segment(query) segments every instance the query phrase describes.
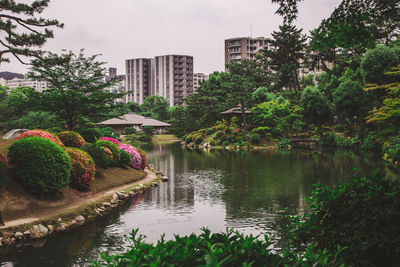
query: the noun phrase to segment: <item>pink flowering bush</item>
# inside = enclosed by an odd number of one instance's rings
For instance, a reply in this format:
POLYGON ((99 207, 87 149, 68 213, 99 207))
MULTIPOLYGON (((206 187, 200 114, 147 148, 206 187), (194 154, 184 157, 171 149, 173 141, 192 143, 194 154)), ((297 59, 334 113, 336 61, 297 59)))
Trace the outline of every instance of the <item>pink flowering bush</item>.
POLYGON ((38 137, 46 139, 51 141, 56 144, 60 146, 64 146, 63 145, 59 138, 49 132, 41 130, 29 130, 19 135, 16 139, 17 140, 28 137, 38 137))
POLYGON ((69 148, 71 147, 65 149, 69 156, 71 160, 71 185, 80 190, 87 191, 91 189, 93 182, 95 174, 95 164, 93 160, 89 154, 79 149, 75 148, 69 148))
POLYGON ((108 148, 104 147, 101 147, 103 150, 105 154, 105 155, 109 160, 111 163, 113 160, 113 155, 112 151, 108 148))
POLYGON ((118 146, 122 145, 121 144, 119 141, 113 138, 109 137, 102 137, 98 140, 104 140, 109 141, 117 145, 118 146))
POLYGON ((8 161, 7 156, 0 152, 0 169, 4 169, 8 168, 8 161))
POLYGON ((139 151, 134 147, 130 145, 126 144, 121 144, 119 147, 119 149, 123 150, 129 153, 129 154, 131 158, 131 167, 132 167, 139 170, 141 169, 142 161, 142 159, 139 151))

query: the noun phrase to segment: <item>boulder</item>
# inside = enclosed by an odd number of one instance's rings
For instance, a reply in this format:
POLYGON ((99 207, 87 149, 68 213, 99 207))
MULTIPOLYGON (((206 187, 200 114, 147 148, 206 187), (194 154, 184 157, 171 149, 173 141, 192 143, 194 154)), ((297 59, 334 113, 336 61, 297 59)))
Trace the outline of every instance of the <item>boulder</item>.
POLYGON ((20 239, 23 238, 24 234, 20 232, 16 232, 14 235, 14 236, 16 239, 20 239))
POLYGON ((85 218, 81 215, 80 215, 76 217, 75 220, 78 224, 83 224, 85 222, 85 218))
POLYGON ((37 225, 34 225, 30 230, 30 235, 31 239, 38 239, 42 238, 47 235, 49 231, 46 227, 41 224, 37 225))

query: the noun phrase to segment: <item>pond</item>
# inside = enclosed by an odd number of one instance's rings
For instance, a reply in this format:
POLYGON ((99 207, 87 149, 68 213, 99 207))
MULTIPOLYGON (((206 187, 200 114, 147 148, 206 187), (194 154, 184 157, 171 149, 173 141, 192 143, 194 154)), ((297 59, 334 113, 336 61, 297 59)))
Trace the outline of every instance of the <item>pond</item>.
POLYGON ((129 232, 138 227, 141 233, 146 235, 149 242, 154 242, 164 233, 167 238, 173 238, 174 234, 189 234, 193 232, 199 233, 202 227, 207 227, 214 231, 223 231, 228 227, 244 233, 263 234, 270 232, 275 213, 282 208, 288 208, 292 214, 297 214, 307 209, 307 202, 303 199, 310 194, 315 183, 320 182, 324 185, 340 184, 349 180, 355 173, 354 167, 363 173, 370 173, 375 169, 382 169, 383 165, 378 155, 370 153, 362 154, 340 150, 331 152, 313 151, 289 151, 285 152, 267 151, 215 151, 211 152, 182 150, 178 144, 155 145, 147 149, 149 161, 169 177, 170 181, 150 190, 140 197, 135 198, 119 211, 108 217, 87 225, 79 229, 57 235, 37 244, 33 247, 22 247, 10 254, 0 256, 0 266, 82 266, 89 265, 91 261, 100 257, 101 253, 113 253, 123 252, 129 245, 129 232))

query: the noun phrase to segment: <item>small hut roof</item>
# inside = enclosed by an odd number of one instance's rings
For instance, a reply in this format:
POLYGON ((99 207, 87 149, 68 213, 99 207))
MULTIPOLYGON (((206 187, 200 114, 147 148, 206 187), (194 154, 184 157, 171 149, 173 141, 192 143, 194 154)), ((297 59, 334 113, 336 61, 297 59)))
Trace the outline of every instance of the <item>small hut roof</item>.
POLYGON ((100 122, 100 124, 107 125, 135 125, 142 126, 161 127, 166 127, 171 126, 170 124, 150 118, 139 115, 135 113, 129 113, 120 118, 115 118, 100 122))

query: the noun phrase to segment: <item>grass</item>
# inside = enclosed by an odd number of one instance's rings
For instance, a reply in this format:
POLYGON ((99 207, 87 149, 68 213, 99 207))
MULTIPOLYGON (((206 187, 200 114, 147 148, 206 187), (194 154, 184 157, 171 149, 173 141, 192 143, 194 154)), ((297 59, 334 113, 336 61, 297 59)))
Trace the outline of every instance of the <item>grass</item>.
POLYGON ((156 135, 152 136, 152 142, 157 144, 168 143, 168 142, 180 140, 180 138, 179 138, 174 135, 156 135))
POLYGON ((1 134, 0 139, 0 152, 4 154, 7 154, 8 152, 8 148, 11 144, 15 142, 15 140, 8 139, 4 139, 1 137, 3 137, 1 134))

